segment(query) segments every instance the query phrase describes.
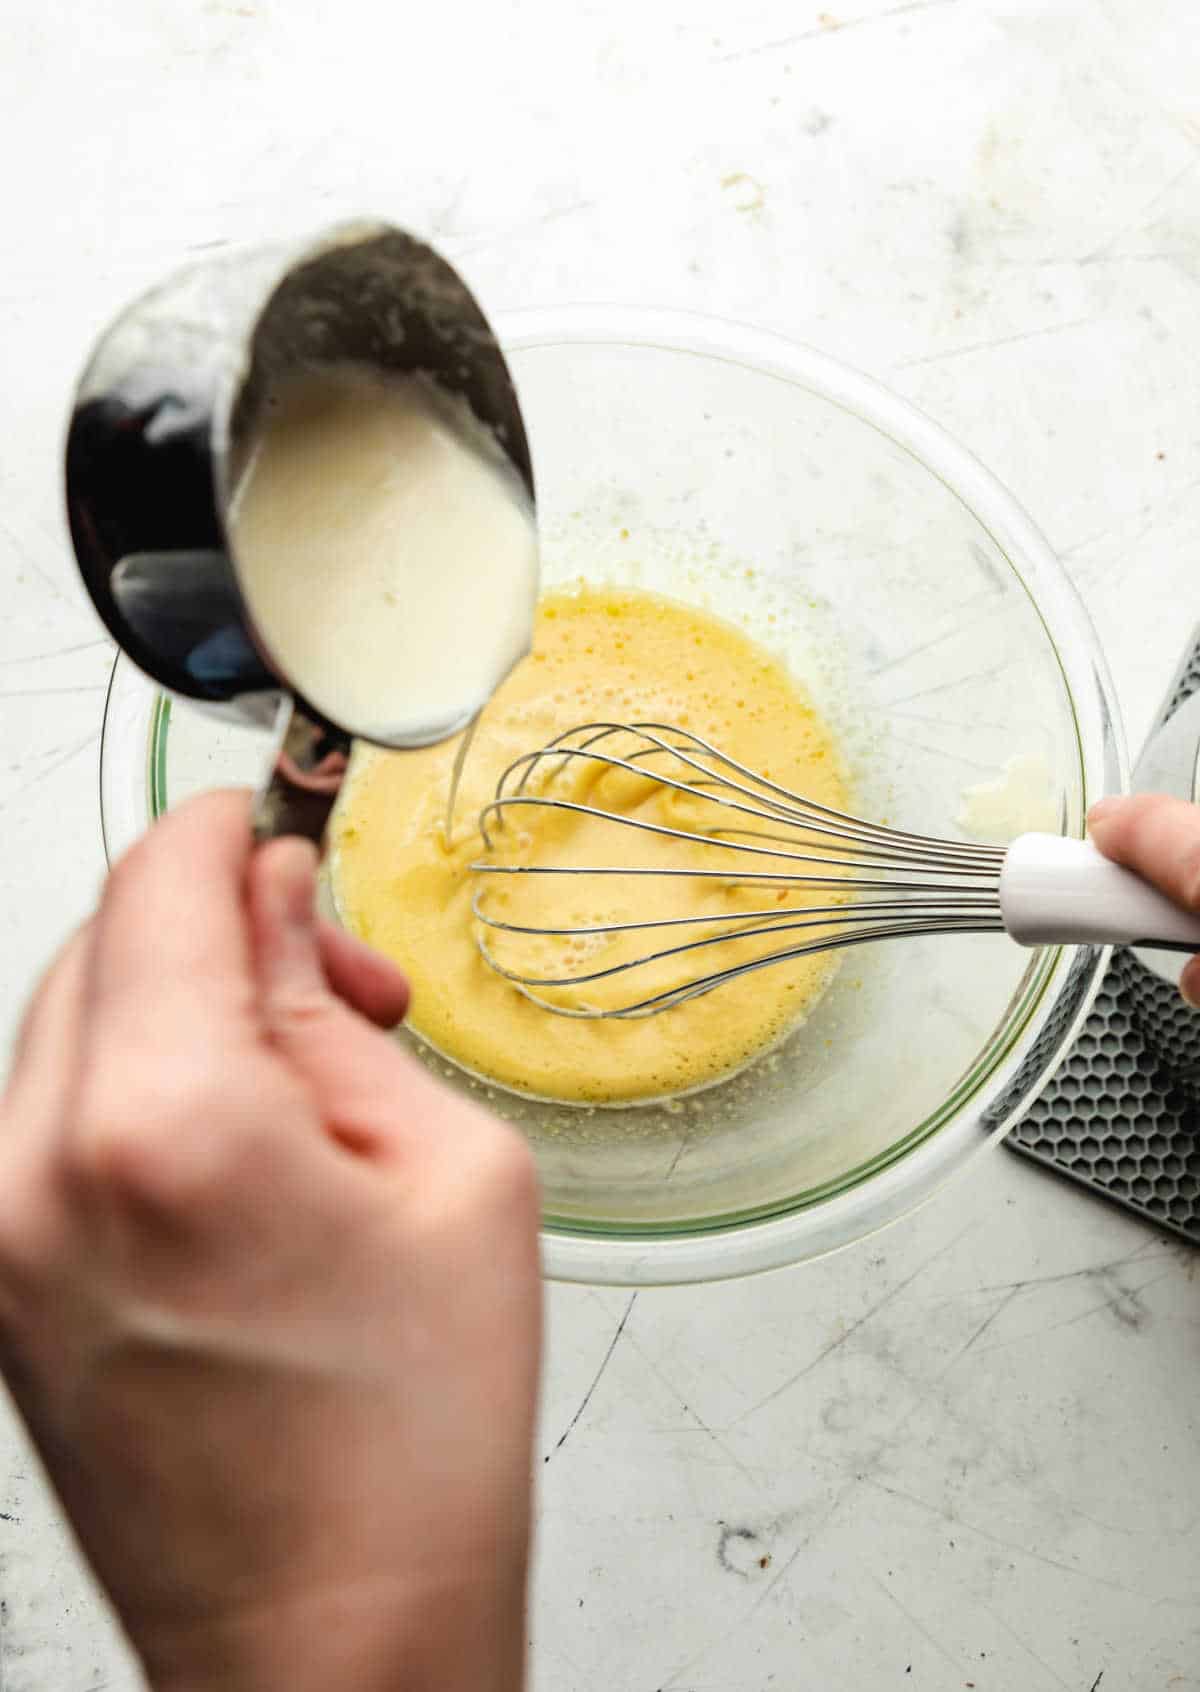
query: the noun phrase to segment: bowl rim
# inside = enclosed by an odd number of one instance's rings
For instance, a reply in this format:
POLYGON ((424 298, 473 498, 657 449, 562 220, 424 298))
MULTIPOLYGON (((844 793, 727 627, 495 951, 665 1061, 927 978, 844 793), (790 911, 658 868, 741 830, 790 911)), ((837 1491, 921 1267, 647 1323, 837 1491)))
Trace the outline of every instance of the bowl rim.
MULTIPOLYGON (((1069 1047, 1100 985, 1108 949, 1049 949, 1022 982, 987 1075, 955 1106, 955 1093, 920 1129, 883 1154, 883 1166, 827 1197, 810 1197, 759 1219, 716 1220, 674 1234, 582 1226, 548 1217, 542 1231, 543 1268, 549 1279, 634 1286, 667 1285, 733 1278, 814 1259, 868 1237, 927 1201, 981 1152, 996 1144, 1030 1106, 1069 1047), (1060 1028, 1051 1023, 1070 978, 1076 996, 1060 1028), (1035 1042, 1040 1052, 1035 1074, 1028 1071, 1035 1042)), ((815 394, 878 430, 934 475, 994 541, 1030 601, 1061 671, 1075 727, 1084 808, 1100 794, 1127 790, 1128 765, 1114 686, 1085 606, 1045 538, 1015 498, 975 456, 920 410, 872 378, 800 341, 723 317, 638 305, 578 304, 495 312, 493 323, 506 354, 569 345, 620 345, 682 353, 735 364, 815 394)), ((106 852, 111 831, 105 819, 105 744, 121 659, 119 654, 106 702, 101 751, 101 812, 106 852)), ((151 713, 145 770, 148 802, 155 783, 151 757, 155 737, 169 720, 169 702, 151 713)))

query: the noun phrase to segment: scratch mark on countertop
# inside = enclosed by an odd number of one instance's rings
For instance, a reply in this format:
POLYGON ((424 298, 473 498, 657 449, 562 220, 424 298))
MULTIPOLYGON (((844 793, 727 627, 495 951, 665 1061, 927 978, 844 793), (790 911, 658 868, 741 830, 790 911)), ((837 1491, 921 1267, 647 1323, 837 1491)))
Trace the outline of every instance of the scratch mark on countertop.
POLYGON ((996 1610, 988 1604, 982 1606, 1004 1632, 1055 1681, 1057 1685, 1063 1688, 1063 1692, 1071 1692, 1071 1689, 1052 1667, 1022 1636, 1018 1634, 996 1610))
MULTIPOLYGON (((1073 263, 1078 266, 1164 263, 1195 260, 1195 252, 1185 249, 1162 249, 1130 254, 1115 254, 1104 251, 1099 251, 1071 260, 1045 261, 1044 269, 1055 263, 1073 263)), ((1013 264, 1007 268, 1018 268, 1013 264)))
POLYGON ((1145 1324, 1145 1312, 1139 1311, 1135 1314, 1130 1310, 1143 1292, 1171 1276, 1172 1270, 1168 1269, 1135 1287, 1117 1286, 1110 1296, 1069 1317, 1053 1323, 983 1347, 980 1355, 987 1355, 1029 1341, 1040 1341, 1050 1334, 1077 1325, 1106 1310, 1111 1310, 1121 1325, 1133 1331, 1139 1331, 1145 1324))
POLYGON ((1008 668, 1007 663, 998 664, 983 672, 978 672, 936 684, 893 699, 881 699, 880 704, 889 708, 919 699, 936 696, 950 691, 958 687, 972 686, 981 681, 1002 673, 1008 668))
POLYGON ((592 199, 580 199, 552 208, 535 217, 509 227, 481 233, 474 238, 468 237, 457 240, 446 239, 445 248, 457 262, 467 257, 471 257, 491 246, 508 241, 539 230, 553 223, 593 208, 597 202, 592 199))
POLYGON ((729 1466, 735 1469, 757 1491, 763 1491, 762 1482, 740 1459, 719 1434, 688 1401, 677 1385, 669 1378, 651 1352, 632 1333, 626 1341, 638 1354, 646 1365, 678 1401, 683 1411, 691 1420, 694 1425, 694 1431, 703 1433, 725 1458, 729 1466))
POLYGON ((1127 234, 1140 229, 1148 215, 1170 195, 1174 188, 1200 168, 1200 156, 1195 156, 1185 165, 1172 175, 1149 199, 1142 203, 1133 217, 1125 223, 1097 248, 1077 261, 1081 266, 1103 261, 1110 255, 1112 250, 1127 234))
POLYGON ((890 658, 871 668, 866 672, 874 679, 904 665, 947 641, 959 638, 969 629, 980 623, 994 619, 996 593, 989 588, 977 598, 984 602, 976 614, 968 618, 961 618, 937 634, 908 649, 901 655, 890 658))
POLYGON ((5 808, 37 786, 76 756, 99 739, 100 731, 98 726, 86 738, 75 744, 61 754, 29 780, 0 798, 0 809, 5 808))
MULTIPOLYGON (((1158 502, 1148 501, 1142 504, 1138 513, 1144 519, 1133 533, 1123 536, 1114 557, 1103 566, 1102 573, 1106 573, 1119 563, 1127 563, 1131 553, 1155 528, 1175 514, 1184 503, 1200 486, 1200 478, 1194 478, 1165 494, 1158 502)), ((1071 556, 1097 541, 1118 535, 1123 521, 1119 519, 1106 529, 1097 531, 1064 549, 1060 549, 1060 556, 1071 556)), ((1081 568, 1086 569, 1092 567, 1087 559, 1081 562, 1081 568)))
MULTIPOLYGON (((1083 557, 1079 570, 1106 575, 1121 563, 1127 563, 1131 554, 1154 529, 1173 515, 1200 484, 1200 476, 1172 491, 1156 503, 1149 501, 1141 505, 1142 522, 1131 535, 1124 535, 1112 558, 1101 564, 1083 557)), ((1092 535, 1072 548, 1076 552, 1101 536, 1092 535)), ((1115 535, 1120 529, 1120 521, 1110 526, 1109 535, 1115 535)))
MULTIPOLYGON (((766 1602, 778 1586, 787 1580, 794 1566, 804 1551, 811 1543, 813 1535, 809 1534, 796 1546, 783 1564, 757 1597, 745 1619, 749 1621, 766 1602)), ((822 1528, 827 1526, 845 1498, 854 1490, 854 1483, 845 1487, 835 1500, 832 1508, 821 1524, 822 1528)))
POLYGON ((1038 273, 1061 268, 1071 269, 1093 265, 1124 265, 1194 261, 1196 257, 1195 251, 1185 248, 1161 248, 1138 253, 1116 254, 1095 250, 1085 253, 1069 253, 1045 254, 1037 258, 1025 259, 1014 257, 990 256, 989 262, 997 272, 1038 273))
POLYGON ((0 699, 15 699, 61 695, 77 695, 106 692, 108 688, 107 680, 101 683, 83 683, 68 685, 20 688, 5 690, 0 690, 0 699))
MULTIPOLYGON (((996 730, 1003 734, 1011 734, 1013 730, 1012 721, 1006 724, 972 716, 970 725, 963 724, 963 732, 975 734, 978 729, 996 730)), ((933 714, 896 709, 892 714, 906 722, 944 724, 944 719, 933 714)))
POLYGON ((1178 1262, 1173 1244, 1157 1239, 1152 1239, 1118 1258, 1082 1265, 1072 1269, 1042 1276, 1031 1276, 1005 1283, 989 1283, 954 1294, 955 1298, 1058 1285, 1077 1279, 1099 1276, 1145 1260, 1178 1262))
POLYGON ((1113 537, 1120 529, 1120 519, 1093 531, 1069 544, 1057 547, 1056 550, 1060 559, 1069 558, 1095 544, 1113 537))
POLYGON ((66 646, 52 649, 0 658, 0 668, 26 663, 39 662, 104 647, 115 650, 113 641, 106 637, 98 637, 66 646))
POLYGON ((962 1671, 963 1665, 933 1632, 921 1622, 885 1581, 867 1566, 866 1571, 869 1577, 879 1589, 905 1617, 916 1630, 958 1674, 962 1671))
POLYGON ((543 1463, 549 1463, 551 1459, 563 1446, 584 1413, 606 1369, 625 1330, 630 1315, 639 1295, 635 1290, 630 1296, 613 1335, 598 1368, 577 1409, 551 1451, 544 1456, 543 1463))
POLYGON ((944 759, 980 772, 990 772, 995 769, 993 765, 960 753, 953 752, 924 743, 907 736, 894 736, 899 743, 924 753, 944 759))
MULTIPOLYGON (((860 1476, 861 1484, 907 1503, 936 1517, 960 1531, 968 1533, 999 1548, 1078 1579, 1143 1600, 1165 1602, 1170 1600, 1154 1599, 1154 1595, 1086 1568, 1074 1565, 988 1531, 937 1504, 882 1481, 870 1474, 860 1476)), ((1188 1607, 1195 1607, 1194 1600, 1188 1607)))
POLYGON ((881 13, 844 20, 831 20, 804 31, 719 55, 712 62, 729 63, 788 48, 806 41, 833 35, 907 15, 957 4, 957 0, 903 0, 903 2, 881 13))
POLYGON ((1045 326, 958 347, 898 362, 891 367, 897 371, 925 366, 952 360, 975 353, 997 349, 1036 338, 1059 334, 1100 321, 1097 316, 1088 316, 1062 323, 1045 326))
POLYGON ((81 610, 81 603, 69 594, 61 583, 32 556, 32 549, 16 532, 9 522, 0 517, 0 532, 13 547, 19 558, 21 566, 29 568, 53 597, 74 611, 81 610))
POLYGON ((872 1319, 893 1302, 937 1261, 954 1249, 972 1228, 974 1224, 969 1224, 944 1245, 927 1258, 907 1277, 875 1303, 859 1318, 820 1351, 807 1364, 772 1391, 734 1419, 732 1426, 736 1426, 756 1414, 767 1405, 777 1399, 810 1374, 843 1346, 872 1319))
POLYGON ((975 1329, 951 1361, 947 1368, 952 1368, 971 1350, 982 1336, 995 1322, 1019 1295, 1022 1289, 1015 1287, 1005 1293, 989 1314, 975 1329))

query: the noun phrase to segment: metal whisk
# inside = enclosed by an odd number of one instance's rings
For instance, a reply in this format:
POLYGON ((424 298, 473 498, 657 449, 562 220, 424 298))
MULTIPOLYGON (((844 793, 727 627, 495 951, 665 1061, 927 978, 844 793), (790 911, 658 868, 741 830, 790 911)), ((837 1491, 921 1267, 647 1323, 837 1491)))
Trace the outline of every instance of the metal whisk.
POLYGON ((488 855, 470 867, 486 880, 473 896, 480 952, 489 966, 535 1003, 557 1014, 575 1017, 635 1018, 660 1013, 759 969, 815 954, 883 939, 957 933, 1007 933, 1022 944, 1128 942, 1200 951, 1200 918, 1181 910, 1138 877, 1101 857, 1087 842, 1025 834, 1008 848, 933 838, 873 824, 805 798, 744 766, 695 734, 664 723, 593 723, 575 727, 509 764, 478 821, 488 855), (543 923, 506 920, 495 911, 496 877, 697 878, 727 889, 821 896, 827 902, 620 921, 543 923), (524 812, 519 847, 537 853, 539 820, 587 818, 729 859, 725 864, 558 863, 498 855, 524 812), (565 795, 563 776, 592 775, 595 787, 617 772, 644 780, 652 791, 703 805, 703 824, 684 828, 565 795), (499 935, 562 943, 563 968, 545 974, 508 966, 495 951, 499 935), (617 1005, 555 1002, 546 991, 570 989, 573 995, 615 977, 628 978, 631 996, 617 1005), (581 968, 581 951, 635 933, 647 938, 631 955, 581 968), (735 941, 768 948, 713 968, 714 951, 735 941), (679 980, 638 992, 638 979, 678 962, 679 980))

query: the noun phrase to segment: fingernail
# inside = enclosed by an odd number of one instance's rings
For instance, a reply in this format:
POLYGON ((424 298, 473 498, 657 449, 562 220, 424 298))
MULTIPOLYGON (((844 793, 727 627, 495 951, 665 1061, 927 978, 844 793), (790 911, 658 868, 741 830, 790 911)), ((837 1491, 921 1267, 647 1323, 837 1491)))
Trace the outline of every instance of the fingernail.
POLYGON ((1184 972, 1180 980, 1180 993, 1185 1003, 1194 1010, 1200 1010, 1200 969, 1194 965, 1190 965, 1184 972))
POLYGON ((1087 821, 1090 826, 1103 821, 1117 810, 1121 802, 1119 798, 1113 797, 1106 797, 1095 803, 1090 809, 1087 815, 1087 821))

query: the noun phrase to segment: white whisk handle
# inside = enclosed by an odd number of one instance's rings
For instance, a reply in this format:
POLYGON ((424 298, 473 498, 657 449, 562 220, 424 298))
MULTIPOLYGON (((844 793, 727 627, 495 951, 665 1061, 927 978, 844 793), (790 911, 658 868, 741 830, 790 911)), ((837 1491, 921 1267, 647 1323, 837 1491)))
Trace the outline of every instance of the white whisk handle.
POLYGON ((1027 834, 1014 841, 1005 855, 999 886, 1001 911, 1007 932, 1022 945, 1065 944, 1141 944, 1175 950, 1200 952, 1200 915, 1182 909, 1132 871, 1111 862, 1089 842, 1042 834, 1027 834))

